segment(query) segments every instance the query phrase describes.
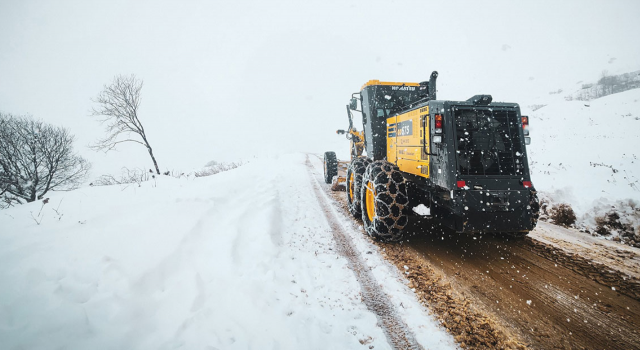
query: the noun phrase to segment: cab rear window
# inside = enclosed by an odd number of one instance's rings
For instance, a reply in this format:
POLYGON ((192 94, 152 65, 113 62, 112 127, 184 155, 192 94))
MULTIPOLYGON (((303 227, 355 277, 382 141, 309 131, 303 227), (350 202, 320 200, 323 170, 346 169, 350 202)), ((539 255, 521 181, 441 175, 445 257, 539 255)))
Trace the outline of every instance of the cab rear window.
POLYGON ((496 175, 519 176, 523 174, 524 170, 523 148, 520 136, 521 123, 515 110, 495 109, 488 108, 454 108, 454 114, 456 126, 456 156, 459 175, 496 175))

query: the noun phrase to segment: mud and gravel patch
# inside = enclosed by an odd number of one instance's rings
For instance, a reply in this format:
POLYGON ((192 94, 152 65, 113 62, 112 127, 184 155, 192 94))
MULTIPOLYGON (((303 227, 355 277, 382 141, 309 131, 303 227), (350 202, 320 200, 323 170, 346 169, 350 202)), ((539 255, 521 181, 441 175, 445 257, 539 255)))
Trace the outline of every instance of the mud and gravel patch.
MULTIPOLYGON (((603 285, 614 289, 620 293, 640 301, 640 280, 615 269, 613 269, 605 265, 583 257, 581 255, 569 252, 555 246, 527 237, 526 242, 536 254, 572 270, 586 277, 603 285)), ((620 255, 624 258, 632 258, 636 256, 632 253, 628 253, 624 251, 620 251, 620 255)))
MULTIPOLYGON (((416 235, 404 244, 404 249, 418 260, 423 259, 440 271, 455 287, 456 291, 466 296, 479 311, 527 343, 529 348, 544 349, 620 349, 640 348, 640 304, 637 300, 619 292, 615 286, 604 285, 584 272, 585 267, 569 258, 560 251, 554 252, 538 251, 526 240, 507 240, 497 237, 460 235, 449 232, 444 234, 416 235), (546 254, 551 254, 552 260, 546 254)), ((602 274, 598 267, 594 267, 594 273, 602 274)))
POLYGON ((451 333, 462 348, 475 349, 527 349, 526 344, 518 340, 490 317, 478 311, 474 306, 474 302, 455 291, 450 282, 438 273, 425 260, 420 258, 413 249, 397 244, 388 244, 376 243, 383 249, 387 259, 393 263, 400 271, 404 271, 409 282, 409 286, 414 289, 416 294, 421 302, 435 313, 436 317, 447 330, 451 333))

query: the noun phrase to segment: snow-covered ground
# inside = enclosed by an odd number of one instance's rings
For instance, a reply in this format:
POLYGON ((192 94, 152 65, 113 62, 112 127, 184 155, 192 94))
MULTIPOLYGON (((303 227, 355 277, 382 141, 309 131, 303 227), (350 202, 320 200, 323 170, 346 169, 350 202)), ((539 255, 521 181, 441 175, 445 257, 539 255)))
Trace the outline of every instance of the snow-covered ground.
MULTIPOLYGON (((164 176, 141 185, 90 187, 70 192, 51 194, 48 205, 40 201, 0 211, 0 348, 122 349, 323 349, 390 348, 376 317, 361 301, 360 287, 345 259, 336 252, 329 227, 311 185, 313 177, 305 165, 305 155, 292 155, 283 157, 254 161, 237 169, 204 178, 178 179, 164 176), (41 218, 39 226, 32 217, 41 218)), ((436 324, 390 267, 385 266, 375 247, 358 240, 357 247, 371 251, 367 259, 377 279, 394 304, 404 303, 399 312, 424 347, 434 349, 455 348, 452 338, 436 324)))
POLYGON ((528 148, 533 181, 537 189, 556 203, 564 202, 572 206, 578 217, 578 222, 583 225, 595 226, 595 216, 601 216, 615 206, 619 212, 630 212, 626 216, 634 227, 640 224, 640 214, 636 208, 640 206, 640 89, 635 89, 589 101, 565 101, 562 95, 550 95, 539 102, 547 105, 530 113, 530 118, 532 143, 528 148))

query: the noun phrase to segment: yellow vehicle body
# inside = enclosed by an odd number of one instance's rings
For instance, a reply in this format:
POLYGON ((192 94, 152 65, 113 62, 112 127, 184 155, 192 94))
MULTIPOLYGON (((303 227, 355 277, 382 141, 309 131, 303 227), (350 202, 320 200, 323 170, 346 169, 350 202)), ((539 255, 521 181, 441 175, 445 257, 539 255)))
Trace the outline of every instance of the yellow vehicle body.
POLYGON ((364 148, 364 134, 362 131, 358 131, 354 129, 350 130, 349 129, 349 134, 351 134, 351 159, 357 158, 358 157, 362 155, 364 148))
POLYGON ((425 107, 394 116, 387 119, 387 161, 396 164, 401 171, 424 177, 429 178, 430 174, 429 165, 430 141, 428 131, 425 135, 425 130, 429 131, 429 106, 425 107))

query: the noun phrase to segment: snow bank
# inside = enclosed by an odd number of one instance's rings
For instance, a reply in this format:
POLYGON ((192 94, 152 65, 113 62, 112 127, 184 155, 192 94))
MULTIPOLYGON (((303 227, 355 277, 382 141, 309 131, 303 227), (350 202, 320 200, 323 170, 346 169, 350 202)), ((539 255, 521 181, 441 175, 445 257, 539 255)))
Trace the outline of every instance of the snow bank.
MULTIPOLYGON (((546 106, 531 113, 531 129, 532 143, 528 148, 533 181, 537 189, 554 202, 558 203, 562 202, 570 204, 578 215, 578 225, 589 225, 603 208, 615 207, 616 203, 640 200, 640 135, 640 88, 612 95, 588 102, 584 101, 563 101, 553 98, 546 106)), ((632 225, 636 228, 640 223, 636 221, 632 225)))
POLYGON ((0 212, 0 341, 2 348, 135 349, 195 348, 228 349, 329 349, 364 348, 362 344, 380 349, 390 348, 375 317, 360 300, 360 288, 345 260, 335 253, 329 228, 312 191, 302 154, 253 162, 234 170, 203 178, 177 179, 165 176, 137 185, 95 187, 51 195, 49 203, 42 208, 42 222, 38 226, 29 212, 37 214, 41 207, 40 201, 0 212))

